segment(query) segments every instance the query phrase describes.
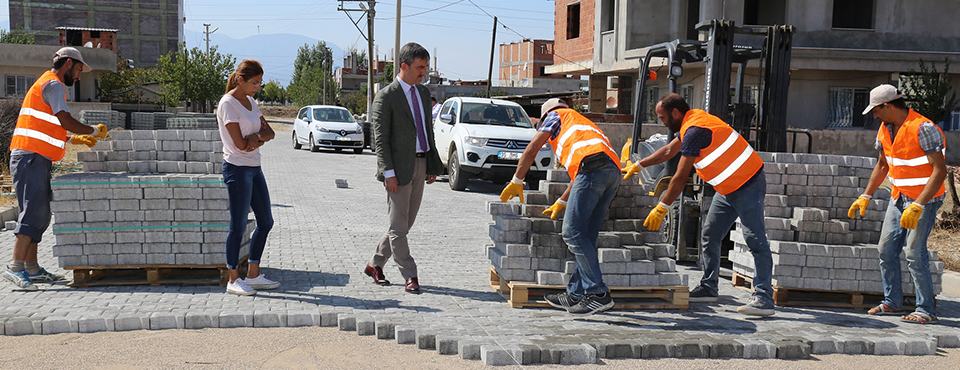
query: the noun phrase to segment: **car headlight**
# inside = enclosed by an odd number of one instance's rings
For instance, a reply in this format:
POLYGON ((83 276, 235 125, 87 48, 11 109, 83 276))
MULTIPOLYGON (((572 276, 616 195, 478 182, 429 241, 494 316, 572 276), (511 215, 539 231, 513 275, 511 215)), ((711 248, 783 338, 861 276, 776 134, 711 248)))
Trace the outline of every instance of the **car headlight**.
POLYGON ((471 137, 467 136, 469 137, 465 137, 465 144, 468 145, 477 147, 481 147, 485 146, 488 141, 488 138, 471 137))
POLYGON ((363 132, 362 126, 358 124, 357 128, 356 133, 360 134, 364 133, 363 132))
POLYGON ((552 149, 549 143, 547 142, 548 143, 544 143, 544 144, 540 149, 540 151, 552 151, 552 149))

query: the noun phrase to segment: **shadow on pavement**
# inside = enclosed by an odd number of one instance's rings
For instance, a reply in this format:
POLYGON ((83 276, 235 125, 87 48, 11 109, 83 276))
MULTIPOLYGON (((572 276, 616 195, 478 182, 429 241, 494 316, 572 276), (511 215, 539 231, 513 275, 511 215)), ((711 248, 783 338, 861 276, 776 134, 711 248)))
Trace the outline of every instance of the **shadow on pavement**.
POLYGON ((494 292, 486 290, 484 291, 478 291, 461 289, 442 286, 432 286, 422 285, 421 288, 423 294, 429 294, 445 296, 451 296, 486 302, 502 302, 506 304, 501 296, 494 292))

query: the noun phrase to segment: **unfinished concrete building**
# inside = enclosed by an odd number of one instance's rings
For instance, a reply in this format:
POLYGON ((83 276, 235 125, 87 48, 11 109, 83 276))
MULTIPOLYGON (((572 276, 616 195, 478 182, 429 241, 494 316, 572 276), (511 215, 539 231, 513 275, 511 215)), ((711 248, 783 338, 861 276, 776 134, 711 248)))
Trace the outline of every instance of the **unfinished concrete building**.
MULTIPOLYGON (((556 52, 571 61, 545 67, 546 73, 590 74, 590 112, 604 112, 610 77, 618 79, 621 108, 635 99, 632 89, 638 76, 639 60, 651 45, 678 39, 705 40, 695 27, 698 23, 715 19, 733 20, 736 25, 762 25, 785 24, 794 26, 788 111, 789 125, 798 128, 877 128, 873 118, 861 116, 870 89, 881 83, 901 84, 914 71, 919 70, 918 61, 935 62, 942 72, 945 59, 956 67, 960 61, 960 29, 942 26, 951 24, 960 4, 950 0, 921 0, 906 4, 893 0, 735 0, 721 1, 683 0, 556 0, 556 52)), ((677 90, 695 106, 703 105, 704 67, 687 64, 677 90)), ((649 100, 654 102, 667 92, 666 80, 647 84, 649 100)), ((756 91, 757 68, 747 67, 747 92, 756 91)), ((955 67, 951 69, 956 89, 960 88, 955 67)), ((646 117, 650 123, 655 122, 655 117, 646 117)))
POLYGON ((153 66, 161 55, 177 50, 184 38, 183 22, 184 24, 183 0, 132 0, 128 2, 112 1, 64 0, 59 1, 37 2, 17 0, 9 0, 10 29, 24 29, 35 33, 35 43, 42 45, 61 45, 61 40, 72 41, 72 32, 82 32, 74 28, 99 29, 116 29, 116 48, 111 50, 117 51, 127 59, 132 59, 135 66, 153 66), (66 32, 62 37, 61 31, 66 32))
POLYGON ((554 40, 545 40, 535 39, 499 45, 499 86, 512 87, 533 87, 550 89, 552 91, 578 91, 586 85, 585 81, 580 80, 579 76, 572 76, 564 74, 546 74, 544 70, 546 66, 554 64, 554 40))

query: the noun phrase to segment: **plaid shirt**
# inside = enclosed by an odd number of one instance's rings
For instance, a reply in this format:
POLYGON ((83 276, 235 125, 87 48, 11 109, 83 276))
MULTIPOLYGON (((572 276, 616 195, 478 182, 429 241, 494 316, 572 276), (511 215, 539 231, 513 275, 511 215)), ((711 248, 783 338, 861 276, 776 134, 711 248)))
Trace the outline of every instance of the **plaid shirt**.
POLYGON ((551 111, 553 112, 549 112, 543 120, 538 129, 539 132, 550 132, 551 134, 550 138, 555 139, 559 134, 561 127, 561 120, 559 114, 555 111, 551 111))
MULTIPOLYGON (((922 123, 918 131, 918 139, 921 149, 927 154, 935 153, 944 149, 945 145, 944 137, 941 132, 932 122, 927 121, 922 123)), ((883 123, 891 134, 891 141, 895 139, 896 132, 894 130, 894 124, 883 123)), ((883 147, 878 139, 875 143, 875 149, 884 154, 883 147)), ((942 195, 933 198, 929 201, 942 201, 946 195, 942 195)), ((916 199, 909 198, 901 192, 901 197, 906 201, 912 202, 916 199)))

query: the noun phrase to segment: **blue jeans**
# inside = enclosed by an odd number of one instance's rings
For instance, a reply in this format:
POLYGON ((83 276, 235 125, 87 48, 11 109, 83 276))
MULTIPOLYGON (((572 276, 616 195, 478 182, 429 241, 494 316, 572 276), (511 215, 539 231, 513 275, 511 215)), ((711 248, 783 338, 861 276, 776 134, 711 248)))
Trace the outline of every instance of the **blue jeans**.
POLYGON ((226 246, 226 252, 227 268, 232 269, 237 269, 239 264, 239 253, 242 241, 246 228, 248 213, 252 208, 256 221, 256 229, 252 235, 248 262, 252 264, 259 264, 265 246, 267 235, 273 226, 274 222, 270 205, 270 199, 264 175, 260 167, 254 167, 236 166, 224 161, 223 168, 223 178, 228 190, 229 201, 230 223, 226 246))
POLYGON ((895 309, 900 309, 903 302, 902 281, 900 255, 906 245, 905 255, 910 272, 914 282, 916 294, 916 310, 930 315, 937 316, 935 311, 931 273, 929 266, 929 256, 927 246, 927 239, 935 223, 937 212, 942 205, 942 201, 931 201, 926 204, 917 225, 915 230, 903 229, 900 225, 900 220, 903 210, 913 202, 905 202, 902 198, 890 202, 884 218, 879 244, 880 254, 880 267, 885 297, 883 303, 895 309))
POLYGON ((612 160, 608 160, 603 165, 595 169, 581 168, 573 182, 562 226, 562 238, 576 258, 576 268, 570 279, 567 290, 576 299, 585 294, 602 294, 608 290, 602 279, 596 246, 599 233, 609 207, 618 190, 621 179, 620 170, 612 160))
POLYGON ((701 240, 702 248, 700 262, 704 274, 699 284, 716 294, 718 289, 721 243, 738 217, 741 221, 744 239, 752 254, 755 264, 753 284, 755 295, 773 305, 771 279, 773 265, 769 244, 765 233, 764 214, 764 203, 766 183, 762 168, 754 179, 744 186, 727 195, 715 194, 703 224, 701 240))

